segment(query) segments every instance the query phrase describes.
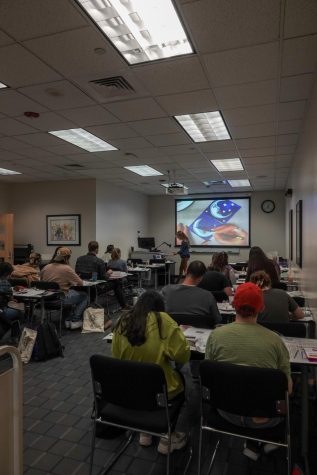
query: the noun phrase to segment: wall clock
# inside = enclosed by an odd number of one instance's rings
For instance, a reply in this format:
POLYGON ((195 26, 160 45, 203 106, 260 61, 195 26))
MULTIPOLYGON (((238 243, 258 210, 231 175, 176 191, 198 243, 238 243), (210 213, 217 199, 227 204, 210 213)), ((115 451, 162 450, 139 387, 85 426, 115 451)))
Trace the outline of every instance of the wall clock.
POLYGON ((275 209, 275 205, 274 201, 270 200, 264 200, 261 204, 261 208, 263 212, 268 213, 270 213, 274 211, 275 209))

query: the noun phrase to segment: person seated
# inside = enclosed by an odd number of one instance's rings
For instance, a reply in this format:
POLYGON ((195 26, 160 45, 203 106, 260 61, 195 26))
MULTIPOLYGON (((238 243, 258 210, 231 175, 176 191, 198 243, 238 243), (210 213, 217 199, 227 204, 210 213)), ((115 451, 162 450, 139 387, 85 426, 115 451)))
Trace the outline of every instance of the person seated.
POLYGON ((271 284, 271 280, 268 274, 263 271, 254 272, 250 277, 250 281, 259 287, 263 291, 264 304, 264 308, 258 315, 258 322, 288 323, 291 318, 296 320, 304 318, 303 312, 293 298, 289 296, 287 292, 281 289, 272 288, 271 284))
POLYGON ((180 284, 170 285, 163 287, 162 292, 166 307, 166 312, 171 313, 189 315, 209 316, 213 325, 221 321, 221 317, 219 313, 216 301, 212 294, 208 291, 198 287, 198 286, 206 272, 206 267, 204 263, 200 261, 192 261, 188 267, 184 281, 180 284))
POLYGON ((213 255, 212 263, 203 277, 201 281, 198 286, 202 288, 211 292, 224 292, 228 296, 232 296, 232 291, 230 282, 228 278, 223 274, 221 270, 222 259, 221 252, 213 255))
POLYGON ((40 274, 41 254, 33 252, 28 256, 28 261, 24 264, 16 265, 13 267, 13 271, 11 275, 12 278, 25 278, 28 282, 29 285, 31 282, 40 280, 40 274))
MULTIPOLYGON (((209 360, 249 366, 278 369, 285 373, 288 381, 288 392, 292 393, 292 384, 289 353, 282 339, 275 333, 257 324, 257 316, 264 308, 263 292, 253 283, 249 282, 239 286, 236 291, 233 303, 236 313, 236 321, 219 327, 210 333, 206 346, 205 358, 209 360)), ((274 427, 280 422, 280 418, 244 417, 219 410, 220 415, 231 423, 240 426, 252 428, 265 428, 274 427)), ((245 447, 244 454, 255 459, 258 455, 249 445, 245 447)))
POLYGON ((246 282, 250 281, 250 277, 254 272, 262 270, 266 272, 270 277, 273 288, 279 285, 279 276, 274 265, 273 261, 268 258, 260 247, 255 246, 250 249, 248 265, 247 269, 246 282))
MULTIPOLYGON (((155 291, 150 290, 143 293, 139 298, 134 308, 127 312, 122 314, 114 330, 112 345, 112 356, 119 359, 153 363, 158 364, 164 370, 167 386, 168 398, 171 404, 179 398, 184 398, 184 388, 182 380, 179 374, 173 367, 173 363, 184 364, 188 362, 190 355, 190 349, 183 333, 173 319, 165 311, 163 297, 155 291)), ((173 432, 171 443, 171 451, 185 447, 187 440, 186 433, 173 432)), ((152 435, 140 433, 140 445, 149 446, 152 442, 152 435)), ((163 454, 168 454, 168 440, 161 438, 158 447, 158 451, 163 454)))
POLYGON ((114 245, 112 244, 108 244, 106 250, 104 254, 105 254, 105 262, 107 258, 107 254, 109 254, 111 257, 111 254, 114 249, 114 245))
POLYGON ((64 300, 65 304, 74 306, 72 315, 66 318, 65 323, 66 328, 73 330, 82 327, 82 316, 85 309, 87 307, 88 299, 86 292, 76 290, 70 287, 77 286, 83 286, 83 281, 74 271, 69 264, 72 251, 66 247, 60 247, 57 252, 53 262, 46 265, 41 271, 41 280, 52 282, 57 282, 64 293, 64 300))
POLYGON ((99 243, 96 241, 90 241, 88 244, 88 253, 84 255, 77 258, 75 266, 75 271, 81 278, 86 279, 91 279, 94 272, 96 274, 97 280, 104 280, 106 273, 106 267, 105 262, 101 259, 97 257, 99 250, 99 243))
POLYGON ((228 262, 228 254, 225 252, 220 252, 218 253, 214 253, 212 257, 212 261, 210 265, 207 270, 215 270, 222 273, 227 279, 230 283, 230 287, 234 287, 232 286, 235 285, 237 279, 234 270, 228 262))
MULTIPOLYGON (((108 280, 110 277, 112 272, 111 268, 107 270, 107 266, 105 262, 101 259, 97 257, 99 250, 99 243, 96 241, 91 241, 88 245, 88 252, 85 256, 81 256, 76 260, 75 269, 76 273, 83 279, 91 279, 94 272, 97 276, 97 280, 108 280)), ((118 301, 122 309, 126 307, 126 303, 121 284, 120 280, 111 280, 107 286, 106 292, 108 290, 110 284, 110 290, 113 290, 118 301)))
POLYGON ((128 272, 127 263, 125 260, 121 259, 121 250, 118 248, 114 248, 111 254, 111 258, 108 262, 107 265, 108 269, 111 269, 115 271, 128 272))
POLYGON ((13 270, 13 266, 7 262, 0 262, 0 327, 1 337, 12 326, 13 321, 20 321, 23 316, 22 312, 15 308, 9 307, 15 302, 13 298, 11 285, 8 279, 10 278, 13 270))

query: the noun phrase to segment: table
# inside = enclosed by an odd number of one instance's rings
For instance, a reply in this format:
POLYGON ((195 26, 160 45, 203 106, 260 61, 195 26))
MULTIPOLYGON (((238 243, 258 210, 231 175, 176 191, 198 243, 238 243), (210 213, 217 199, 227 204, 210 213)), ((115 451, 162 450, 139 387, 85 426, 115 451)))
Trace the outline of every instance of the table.
MULTIPOLYGON (((99 280, 93 281, 83 280, 83 285, 79 285, 73 286, 71 287, 75 289, 78 288, 88 288, 88 305, 91 304, 91 288, 93 287, 97 287, 97 286, 106 282, 108 281, 104 280, 99 280)), ((97 303, 97 292, 95 292, 95 297, 94 302, 97 303)))
POLYGON ((50 297, 59 292, 44 290, 40 290, 33 288, 28 288, 30 289, 25 289, 18 291, 14 291, 13 289, 13 295, 15 299, 23 301, 23 300, 28 301, 33 301, 35 300, 40 301, 41 307, 41 323, 43 323, 45 319, 45 307, 44 303, 46 297, 50 297))
POLYGON ((142 273, 146 273, 149 272, 150 269, 143 267, 128 267, 128 273, 136 273, 138 278, 138 288, 141 289, 142 287, 142 273))

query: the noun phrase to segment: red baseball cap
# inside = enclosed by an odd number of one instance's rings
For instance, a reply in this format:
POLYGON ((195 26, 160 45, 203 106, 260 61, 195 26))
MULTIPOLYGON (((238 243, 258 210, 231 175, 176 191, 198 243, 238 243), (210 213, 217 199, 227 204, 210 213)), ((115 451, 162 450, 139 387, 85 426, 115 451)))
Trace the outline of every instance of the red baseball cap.
POLYGON ((263 293, 261 289, 256 285, 250 282, 238 286, 235 293, 233 305, 237 312, 242 306, 247 306, 255 309, 255 313, 259 313, 264 307, 263 293))

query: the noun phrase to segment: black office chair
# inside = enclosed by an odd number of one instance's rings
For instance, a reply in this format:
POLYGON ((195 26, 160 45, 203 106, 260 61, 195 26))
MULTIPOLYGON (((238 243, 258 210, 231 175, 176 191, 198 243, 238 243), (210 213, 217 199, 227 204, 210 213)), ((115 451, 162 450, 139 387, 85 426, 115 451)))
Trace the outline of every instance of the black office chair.
POLYGON ((25 287, 29 287, 29 283, 27 279, 25 278, 10 278, 8 279, 12 287, 18 286, 25 287))
POLYGON ((168 312, 170 316, 173 320, 175 320, 178 325, 188 325, 199 328, 214 328, 215 326, 214 322, 210 316, 206 315, 190 315, 175 313, 168 312))
MULTIPOLYGON (((67 306, 63 303, 64 293, 60 289, 60 285, 56 282, 42 281, 34 281, 30 283, 32 288, 36 288, 40 290, 50 291, 54 291, 53 295, 45 297, 44 306, 45 310, 47 311, 50 318, 52 318, 52 312, 57 311, 59 312, 59 336, 61 336, 61 327, 63 315, 63 308, 67 306)), ((39 304, 37 301, 34 307, 39 304)))
POLYGON ((305 307, 305 298, 300 296, 294 296, 296 297, 292 297, 298 305, 300 307, 305 307))
POLYGON ((306 327, 304 323, 298 322, 290 322, 280 323, 264 321, 262 322, 258 320, 258 323, 268 329, 278 333, 284 336, 289 337, 306 338, 306 327))
MULTIPOLYGON (((224 434, 236 438, 252 440, 264 443, 269 443, 286 449, 287 455, 287 473, 290 474, 291 464, 290 430, 289 417, 288 388, 287 377, 282 371, 275 369, 251 367, 226 363, 214 362, 206 360, 200 364, 201 392, 201 406, 202 410, 200 428, 199 455, 198 474, 201 474, 202 443, 203 431, 209 431, 219 434, 224 434), (229 422, 220 415, 218 410, 220 410, 241 416, 254 417, 281 418, 281 422, 273 428, 258 428, 252 429, 235 425, 229 422)), ((220 442, 219 438, 213 453, 209 467, 208 475, 212 468, 220 442)))
POLYGON ((273 286, 272 284, 272 288, 283 289, 281 290, 287 291, 287 283, 285 282, 278 281, 280 282, 276 282, 273 286))
MULTIPOLYGON (((115 359, 101 355, 92 355, 90 360, 94 397, 93 426, 90 465, 90 475, 92 473, 96 431, 96 424, 103 424, 132 431, 122 448, 110 458, 106 466, 103 470, 103 475, 111 468, 132 441, 135 432, 142 432, 160 437, 164 437, 170 442, 171 434, 174 430, 180 410, 184 401, 184 397, 178 397, 176 402, 168 401, 165 376, 161 367, 155 364, 115 359)), ((168 450, 166 474, 170 474, 170 455, 168 450)), ((191 452, 186 466, 185 473, 189 465, 191 457, 191 452)))
POLYGON ((229 298, 227 294, 223 291, 211 291, 212 294, 215 298, 216 302, 220 302, 219 303, 226 301, 229 301, 229 298))

